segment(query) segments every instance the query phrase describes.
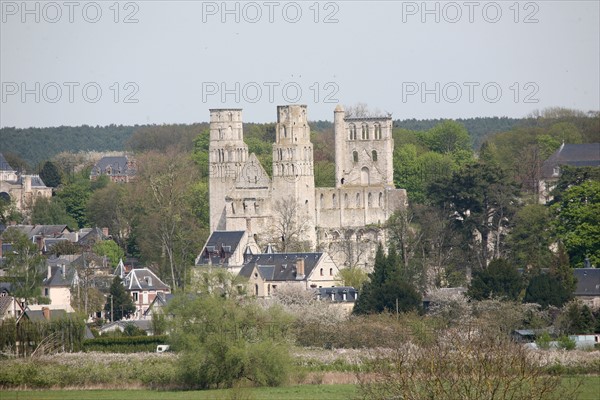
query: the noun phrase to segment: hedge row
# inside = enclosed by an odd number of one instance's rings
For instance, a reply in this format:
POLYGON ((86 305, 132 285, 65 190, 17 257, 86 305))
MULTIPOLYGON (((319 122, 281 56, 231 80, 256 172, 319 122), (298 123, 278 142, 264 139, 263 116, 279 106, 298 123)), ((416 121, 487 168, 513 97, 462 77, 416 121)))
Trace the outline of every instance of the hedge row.
POLYGON ((101 337, 87 340, 83 342, 83 351, 88 352, 94 351, 105 352, 123 353, 144 352, 154 352, 158 345, 166 344, 167 339, 167 335, 161 335, 159 336, 143 336, 121 337, 101 337))

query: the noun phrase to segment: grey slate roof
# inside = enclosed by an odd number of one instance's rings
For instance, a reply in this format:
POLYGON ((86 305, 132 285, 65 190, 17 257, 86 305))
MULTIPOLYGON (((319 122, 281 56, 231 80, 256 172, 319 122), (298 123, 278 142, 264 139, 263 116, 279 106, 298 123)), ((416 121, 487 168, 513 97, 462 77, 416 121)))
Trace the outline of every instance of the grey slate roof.
POLYGON ((46 277, 43 281, 43 286, 54 287, 70 287, 73 281, 75 273, 75 269, 65 266, 65 272, 63 275, 63 268, 60 266, 51 267, 51 278, 46 277))
POLYGON ((354 287, 339 286, 341 287, 326 287, 318 289, 320 299, 325 301, 329 301, 337 303, 346 302, 354 302, 357 300, 358 292, 354 287), (344 300, 344 294, 346 294, 346 298, 344 300))
POLYGON ((577 279, 577 285, 574 294, 576 296, 600 296, 600 268, 577 268, 573 270, 574 274, 577 279))
MULTIPOLYGON (((47 187, 39 175, 31 175, 31 187, 34 188, 47 188, 47 187)), ((23 175, 20 175, 17 179, 16 183, 20 185, 24 184, 23 183, 23 175)))
POLYGON ((588 143, 584 144, 564 144, 543 163, 541 172, 543 177, 552 177, 555 166, 566 165, 579 167, 590 166, 600 166, 600 143, 588 143))
POLYGON ((80 237, 77 243, 81 245, 89 245, 106 239, 107 237, 105 236, 100 228, 94 227, 89 232, 84 235, 80 237))
POLYGON ((209 264, 209 260, 212 265, 218 265, 227 264, 229 258, 236 250, 246 233, 245 231, 214 231, 209 238, 199 257, 196 259, 196 265, 204 265, 209 264))
POLYGON ((298 258, 304 259, 304 279, 309 276, 322 257, 324 253, 318 253, 285 253, 263 254, 253 255, 244 265, 240 271, 239 275, 249 278, 255 266, 263 279, 271 281, 293 281, 298 280, 296 268, 296 262, 298 258))
POLYGON ((15 228, 19 230, 25 234, 29 239, 33 239, 35 236, 55 238, 59 238, 65 233, 70 231, 67 225, 16 225, 7 228, 15 228))
MULTIPOLYGON (((43 310, 38 310, 34 311, 30 310, 25 310, 23 315, 31 321, 35 322, 40 321, 45 321, 43 310)), ((49 310, 50 314, 50 321, 55 320, 63 318, 69 314, 65 310, 61 309, 53 309, 49 310)))
POLYGON ((110 176, 123 175, 132 176, 136 173, 135 169, 129 167, 129 161, 127 156, 107 156, 99 160, 92 169, 90 173, 91 176, 95 176, 106 175, 110 176))
POLYGON ((15 171, 10 165, 3 155, 4 154, 0 153, 0 171, 15 172, 15 171))
POLYGON ((163 291, 167 291, 171 289, 163 282, 151 271, 147 268, 140 268, 138 269, 132 269, 123 281, 125 288, 132 291, 144 291, 148 290, 163 291))

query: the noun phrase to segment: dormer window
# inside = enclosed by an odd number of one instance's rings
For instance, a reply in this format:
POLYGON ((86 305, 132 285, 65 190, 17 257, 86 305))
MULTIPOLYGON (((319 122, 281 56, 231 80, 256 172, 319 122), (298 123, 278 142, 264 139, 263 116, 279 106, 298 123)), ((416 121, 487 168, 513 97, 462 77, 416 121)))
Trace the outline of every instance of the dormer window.
POLYGON ((555 166, 553 169, 553 176, 559 176, 560 174, 560 168, 559 166, 555 166))

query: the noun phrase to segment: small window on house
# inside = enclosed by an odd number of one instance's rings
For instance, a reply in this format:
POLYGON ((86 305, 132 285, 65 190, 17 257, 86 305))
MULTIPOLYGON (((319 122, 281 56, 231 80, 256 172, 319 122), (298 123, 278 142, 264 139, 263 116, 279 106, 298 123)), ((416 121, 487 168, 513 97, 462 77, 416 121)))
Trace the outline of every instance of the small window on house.
POLYGON ((320 270, 320 276, 323 276, 324 275, 324 271, 322 267, 320 270))
POLYGON ((258 296, 259 290, 258 284, 255 284, 255 295, 258 296))
POLYGON ((271 286, 269 283, 267 287, 267 293, 269 297, 271 294, 271 286))
POLYGON ((372 161, 376 162, 378 159, 377 151, 375 150, 373 150, 372 153, 372 161))
POLYGON ((354 163, 358 162, 358 153, 357 151, 353 151, 353 162, 356 162, 354 163))
POLYGON ((44 288, 44 296, 47 297, 49 296, 49 288, 44 288))
POLYGON ((134 301, 137 302, 139 298, 139 296, 138 292, 133 292, 132 295, 134 301))
POLYGON ((333 276, 333 268, 330 268, 329 273, 330 276, 333 276))

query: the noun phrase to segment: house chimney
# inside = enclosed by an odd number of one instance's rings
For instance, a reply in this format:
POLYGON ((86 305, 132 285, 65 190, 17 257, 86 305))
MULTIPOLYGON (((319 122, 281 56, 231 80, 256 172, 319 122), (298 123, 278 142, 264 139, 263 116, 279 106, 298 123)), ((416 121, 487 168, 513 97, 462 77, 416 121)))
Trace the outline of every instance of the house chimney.
POLYGON ((31 192, 31 175, 23 175, 23 182, 24 192, 27 193, 31 192))
POLYGON ((49 280, 51 279, 52 273, 52 269, 51 265, 48 265, 47 278, 49 280))
POLYGON ((110 236, 109 235, 109 231, 108 227, 103 227, 102 230, 102 234, 106 237, 110 236))
POLYGON ((304 276, 304 258, 298 257, 296 261, 296 266, 297 276, 303 278, 304 276))
POLYGON ((47 307, 43 307, 42 309, 43 315, 46 320, 50 320, 50 309, 47 307))
POLYGON ((62 273, 63 279, 66 275, 66 264, 62 264, 62 273))

